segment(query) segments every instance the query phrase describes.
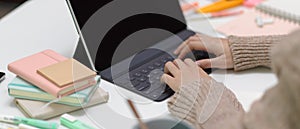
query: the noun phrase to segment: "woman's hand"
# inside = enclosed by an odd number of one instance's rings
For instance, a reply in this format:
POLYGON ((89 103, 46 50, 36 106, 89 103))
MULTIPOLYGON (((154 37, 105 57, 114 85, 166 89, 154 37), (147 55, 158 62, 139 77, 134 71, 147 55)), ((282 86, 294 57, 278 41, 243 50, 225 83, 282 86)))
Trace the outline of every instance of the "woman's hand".
POLYGON ((180 59, 184 58, 187 53, 191 52, 191 50, 201 50, 206 51, 215 55, 216 55, 216 58, 199 60, 196 62, 200 67, 204 69, 209 68, 215 68, 228 69, 233 68, 233 61, 231 52, 228 44, 228 40, 226 39, 212 37, 201 34, 197 34, 193 36, 192 36, 180 45, 174 52, 175 55, 178 55, 179 60, 180 59))
POLYGON ((195 82, 200 80, 200 78, 207 78, 211 79, 210 76, 201 69, 195 62, 190 59, 186 59, 183 61, 179 59, 176 59, 172 62, 167 62, 165 65, 165 74, 161 77, 161 81, 164 83, 168 84, 172 90, 176 92, 179 90, 180 86, 188 85, 195 82))

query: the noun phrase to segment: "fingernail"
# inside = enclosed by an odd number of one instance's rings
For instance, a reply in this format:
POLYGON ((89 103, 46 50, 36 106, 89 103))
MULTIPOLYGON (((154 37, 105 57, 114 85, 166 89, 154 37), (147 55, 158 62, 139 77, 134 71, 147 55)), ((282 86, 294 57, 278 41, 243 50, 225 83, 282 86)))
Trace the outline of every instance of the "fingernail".
POLYGON ((163 74, 160 79, 160 82, 163 83, 164 82, 163 78, 164 80, 164 74, 163 74))
POLYGON ((179 53, 175 50, 173 53, 176 55, 179 53))
POLYGON ((176 58, 178 59, 182 59, 181 55, 180 55, 176 58))

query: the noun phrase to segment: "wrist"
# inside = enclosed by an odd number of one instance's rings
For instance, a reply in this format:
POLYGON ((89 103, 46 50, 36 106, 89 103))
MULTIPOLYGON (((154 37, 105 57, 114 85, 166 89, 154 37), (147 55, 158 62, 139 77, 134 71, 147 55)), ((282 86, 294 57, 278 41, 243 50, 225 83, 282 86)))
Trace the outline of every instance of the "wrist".
POLYGON ((219 103, 213 114, 211 116, 202 126, 207 129, 226 128, 242 128, 240 124, 245 113, 243 108, 241 104, 240 104, 235 96, 231 91, 226 88, 223 93, 222 98, 219 103))
POLYGON ((176 92, 174 96, 170 99, 168 103, 169 111, 174 115, 182 119, 185 119, 194 124, 202 124, 206 122, 210 118, 217 108, 218 105, 221 99, 223 92, 225 88, 223 84, 219 83, 212 79, 205 79, 201 78, 200 82, 196 82, 190 85, 185 86, 181 86, 178 92, 176 92))
POLYGON ((223 49, 222 52, 224 53, 225 57, 225 61, 224 61, 226 66, 225 67, 226 69, 230 69, 234 68, 234 64, 233 61, 234 63, 233 59, 232 52, 230 48, 229 41, 229 39, 223 39, 222 41, 223 45, 223 49))

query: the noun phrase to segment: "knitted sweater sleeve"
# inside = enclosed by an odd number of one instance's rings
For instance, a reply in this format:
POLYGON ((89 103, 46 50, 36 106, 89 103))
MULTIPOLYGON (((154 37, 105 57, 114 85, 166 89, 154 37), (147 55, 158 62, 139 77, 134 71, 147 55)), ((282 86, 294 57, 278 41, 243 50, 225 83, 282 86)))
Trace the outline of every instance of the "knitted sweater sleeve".
POLYGON ((269 67, 269 69, 271 65, 271 61, 270 56, 271 50, 274 45, 279 43, 284 36, 282 35, 279 35, 275 36, 259 36, 247 37, 229 36, 228 38, 229 44, 233 59, 234 67, 234 71, 239 71, 256 67, 260 66, 269 67))
POLYGON ((207 79, 201 79, 200 82, 196 82, 192 84, 186 86, 182 86, 178 92, 176 92, 174 96, 169 100, 168 105, 170 112, 177 117, 186 121, 192 125, 197 129, 242 129, 242 118, 244 114, 244 111, 241 105, 238 101, 234 94, 221 83, 219 83, 212 79, 211 80, 207 79))
POLYGON ((190 123, 197 129, 299 129, 300 113, 299 109, 300 105, 299 97, 300 86, 299 73, 300 69, 298 57, 300 54, 300 47, 299 40, 300 30, 288 36, 243 37, 235 37, 231 36, 229 39, 235 65, 235 70, 241 70, 251 68, 258 66, 270 66, 270 58, 269 51, 271 47, 277 43, 283 38, 285 42, 278 44, 272 52, 272 67, 278 78, 278 84, 274 87, 266 91, 263 97, 254 103, 248 113, 245 112, 232 91, 226 88, 223 84, 219 83, 212 79, 200 79, 200 81, 189 85, 183 85, 168 102, 169 111, 174 115, 190 123))

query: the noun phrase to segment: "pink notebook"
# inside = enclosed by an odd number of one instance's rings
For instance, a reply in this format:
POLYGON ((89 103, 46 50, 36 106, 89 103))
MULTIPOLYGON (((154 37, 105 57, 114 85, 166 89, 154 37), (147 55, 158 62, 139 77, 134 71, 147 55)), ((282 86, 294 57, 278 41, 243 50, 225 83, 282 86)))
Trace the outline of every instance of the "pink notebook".
POLYGON ((62 61, 67 60, 67 58, 51 50, 46 50, 36 54, 26 57, 9 64, 8 66, 8 70, 16 74, 22 78, 33 84, 37 86, 43 90, 57 97, 61 96, 65 96, 75 92, 76 89, 76 91, 84 89, 95 84, 96 83, 94 79, 89 80, 65 86, 60 88, 39 74, 37 73, 37 69, 39 69, 62 61))
POLYGON ((230 35, 243 36, 251 36, 270 35, 280 35, 287 34, 299 28, 299 25, 296 24, 270 15, 260 12, 256 10, 250 10, 232 21, 220 26, 221 27, 217 27, 217 31, 228 36, 230 35), (263 19, 268 19, 270 18, 274 20, 273 24, 268 24, 261 28, 256 25, 255 18, 260 15, 263 19))

